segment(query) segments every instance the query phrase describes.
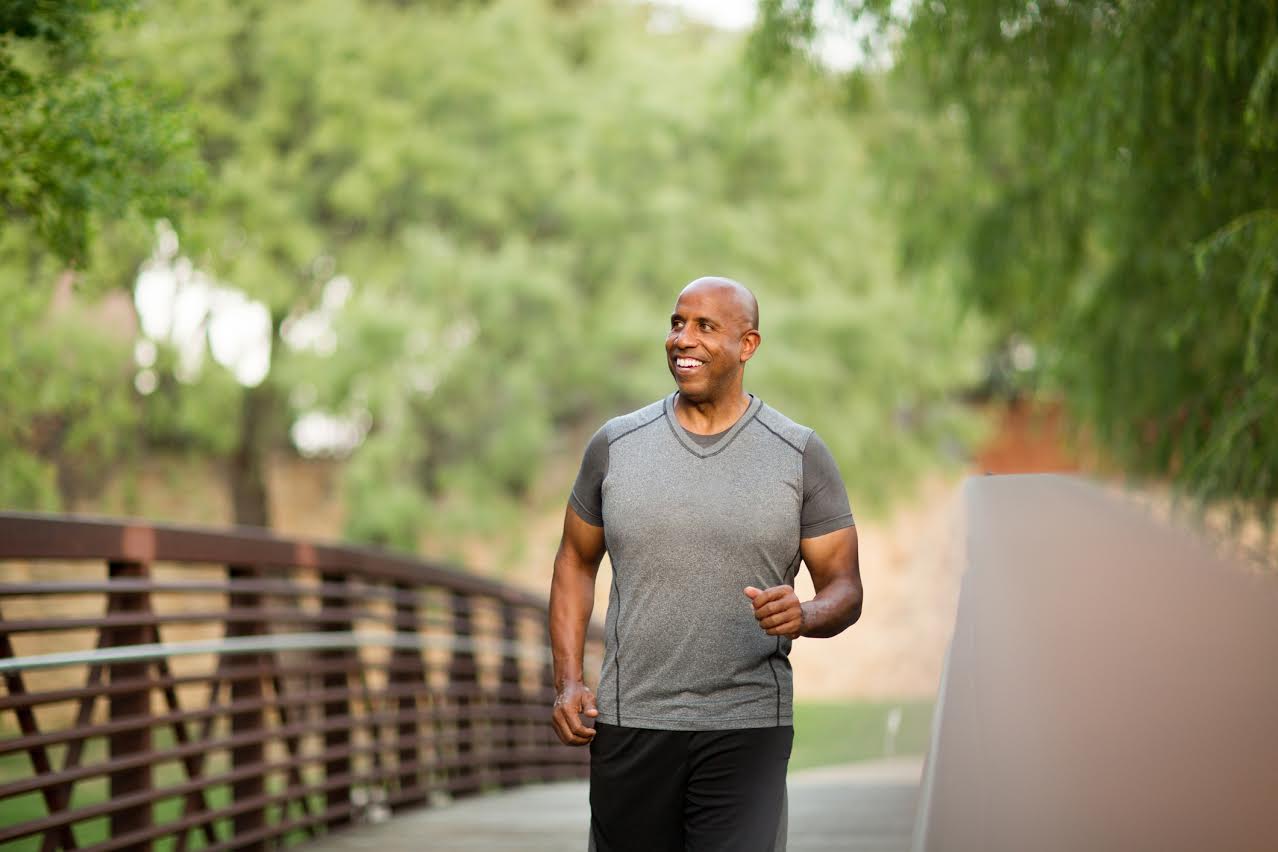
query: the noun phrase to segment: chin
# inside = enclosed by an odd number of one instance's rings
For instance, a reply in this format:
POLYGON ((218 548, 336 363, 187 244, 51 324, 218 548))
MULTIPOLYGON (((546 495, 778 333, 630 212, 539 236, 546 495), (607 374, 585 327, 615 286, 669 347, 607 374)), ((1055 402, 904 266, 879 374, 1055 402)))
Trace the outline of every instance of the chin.
POLYGON ((676 379, 677 388, 681 396, 690 402, 702 402, 710 396, 708 388, 691 386, 685 383, 681 383, 676 379))

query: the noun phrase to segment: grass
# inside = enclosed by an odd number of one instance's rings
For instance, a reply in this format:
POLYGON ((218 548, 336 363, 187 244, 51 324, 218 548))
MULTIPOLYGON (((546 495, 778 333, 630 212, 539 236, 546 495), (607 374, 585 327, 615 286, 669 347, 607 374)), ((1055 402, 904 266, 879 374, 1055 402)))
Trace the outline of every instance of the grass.
MULTIPOLYGON (((0 828, 45 817, 48 812, 39 792, 0 799, 0 828)), ((109 782, 104 775, 76 782, 72 789, 71 808, 85 807, 105 801, 109 795, 109 782)), ((77 822, 74 828, 76 840, 83 845, 104 841, 110 836, 109 817, 104 816, 77 822)), ((21 752, 0 756, 0 783, 31 777, 32 767, 26 754, 21 752)), ((169 760, 155 764, 153 779, 154 787, 161 789, 187 781, 186 772, 177 761, 169 760)), ((156 824, 174 821, 182 815, 184 805, 181 797, 169 797, 156 802, 151 810, 156 824)), ((87 739, 81 765, 101 763, 108 756, 105 738, 96 737, 87 739)), ((231 789, 226 783, 208 787, 205 794, 211 811, 231 804, 231 789)), ((41 835, 35 835, 0 845, 4 852, 34 852, 41 847, 41 835)), ((218 751, 210 755, 203 770, 209 775, 222 773, 230 769, 226 753, 218 751)), ((174 744, 171 732, 162 729, 154 732, 155 751, 162 753, 174 744)), ((49 750, 51 761, 55 767, 62 767, 66 747, 58 744, 49 750)), ((231 837, 231 819, 223 818, 214 823, 218 838, 231 837)), ((278 771, 267 776, 267 791, 276 792, 286 785, 278 771)), ((190 836, 187 848, 198 849, 206 845, 203 834, 198 832, 190 836)), ((164 838, 151 845, 158 852, 165 852, 175 846, 173 838, 164 838)), ((0 736, 18 736, 13 730, 0 730, 0 736)), ((311 807, 320 807, 319 797, 312 796, 311 807)), ((271 806, 272 822, 279 811, 279 806, 271 806)), ((300 840, 300 832, 295 832, 289 837, 300 840)))
POLYGON ((925 754, 930 738, 933 702, 926 700, 871 702, 857 701, 797 702, 794 711, 795 736, 790 765, 793 770, 893 756, 925 754), (889 721, 894 713, 899 711, 899 725, 893 738, 889 733, 889 721))

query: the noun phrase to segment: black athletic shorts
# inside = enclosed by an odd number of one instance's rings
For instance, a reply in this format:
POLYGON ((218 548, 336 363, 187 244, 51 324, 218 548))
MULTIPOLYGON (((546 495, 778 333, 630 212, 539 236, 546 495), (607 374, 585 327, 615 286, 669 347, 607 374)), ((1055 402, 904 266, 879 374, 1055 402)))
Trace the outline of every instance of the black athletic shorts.
POLYGON ((666 731, 596 724, 590 752, 591 847, 599 852, 697 852, 771 852, 784 835, 782 820, 786 774, 793 738, 792 726, 716 731, 666 731))

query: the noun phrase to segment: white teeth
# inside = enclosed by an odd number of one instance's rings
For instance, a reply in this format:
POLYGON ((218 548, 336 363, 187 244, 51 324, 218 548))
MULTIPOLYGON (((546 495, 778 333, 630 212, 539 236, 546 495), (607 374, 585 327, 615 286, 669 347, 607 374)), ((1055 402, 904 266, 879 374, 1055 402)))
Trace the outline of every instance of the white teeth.
POLYGON ((684 367, 694 367, 702 365, 705 362, 690 358, 677 358, 676 361, 677 366, 684 367))

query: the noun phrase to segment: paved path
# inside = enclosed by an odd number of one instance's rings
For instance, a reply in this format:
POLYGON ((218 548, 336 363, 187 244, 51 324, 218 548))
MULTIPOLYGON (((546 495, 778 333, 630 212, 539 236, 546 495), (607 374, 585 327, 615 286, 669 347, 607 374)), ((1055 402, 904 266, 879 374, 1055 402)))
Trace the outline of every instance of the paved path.
MULTIPOLYGON (((502 849, 523 852, 569 852, 586 849, 588 816, 587 789, 584 782, 566 782, 533 786, 402 814, 384 823, 351 829, 308 845, 307 852, 391 852, 429 850, 457 850, 461 852, 494 852, 502 849)), ((790 817, 789 852, 905 852, 909 847, 921 768, 916 758, 862 763, 792 773, 788 781, 790 817)))

